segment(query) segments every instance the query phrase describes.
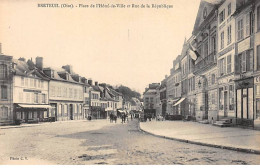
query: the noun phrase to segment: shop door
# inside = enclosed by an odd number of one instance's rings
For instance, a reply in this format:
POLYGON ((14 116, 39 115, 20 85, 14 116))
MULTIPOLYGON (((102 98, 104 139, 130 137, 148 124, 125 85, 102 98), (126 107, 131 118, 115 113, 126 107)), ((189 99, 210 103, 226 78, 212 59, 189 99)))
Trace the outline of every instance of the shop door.
POLYGON ((227 93, 225 90, 224 95, 224 117, 227 117, 228 116, 227 105, 228 107, 227 102, 227 93))

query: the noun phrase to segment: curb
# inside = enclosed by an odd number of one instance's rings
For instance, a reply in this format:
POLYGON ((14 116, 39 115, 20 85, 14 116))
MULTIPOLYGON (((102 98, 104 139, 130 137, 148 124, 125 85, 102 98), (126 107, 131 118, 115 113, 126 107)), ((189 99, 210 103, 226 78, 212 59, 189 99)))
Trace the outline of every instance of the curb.
POLYGON ((168 140, 173 140, 186 143, 194 144, 198 145, 211 147, 230 150, 241 152, 255 154, 260 155, 260 150, 249 149, 243 148, 239 148, 227 146, 219 145, 210 144, 201 142, 197 142, 183 139, 176 138, 164 136, 162 135, 157 135, 147 131, 143 130, 140 126, 139 124, 139 130, 148 134, 161 138, 170 139, 168 140))

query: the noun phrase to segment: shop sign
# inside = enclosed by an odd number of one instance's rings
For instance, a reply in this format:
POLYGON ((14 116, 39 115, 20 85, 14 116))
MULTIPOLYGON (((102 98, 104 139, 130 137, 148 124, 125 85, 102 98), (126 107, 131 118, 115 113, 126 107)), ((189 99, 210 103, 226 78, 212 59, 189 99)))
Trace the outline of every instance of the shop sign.
POLYGON ((39 90, 35 90, 23 89, 24 92, 28 92, 41 93, 41 91, 39 90))

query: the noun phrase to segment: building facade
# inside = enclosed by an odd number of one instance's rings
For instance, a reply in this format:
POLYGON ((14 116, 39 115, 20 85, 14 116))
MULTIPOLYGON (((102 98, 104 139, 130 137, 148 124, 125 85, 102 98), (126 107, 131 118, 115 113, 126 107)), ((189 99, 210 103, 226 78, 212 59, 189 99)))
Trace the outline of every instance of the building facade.
POLYGON ((13 112, 13 96, 12 91, 13 93, 13 86, 12 59, 13 59, 12 56, 10 56, 2 55, 0 51, 0 125, 5 125, 12 124, 14 119, 13 112))

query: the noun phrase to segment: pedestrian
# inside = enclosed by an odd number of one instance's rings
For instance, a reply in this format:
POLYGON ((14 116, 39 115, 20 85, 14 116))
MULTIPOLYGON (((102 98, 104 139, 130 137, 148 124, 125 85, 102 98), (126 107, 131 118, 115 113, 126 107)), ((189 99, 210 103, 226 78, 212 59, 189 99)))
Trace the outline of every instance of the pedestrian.
POLYGON ((124 121, 124 114, 123 112, 121 116, 122 121, 122 125, 124 121))

